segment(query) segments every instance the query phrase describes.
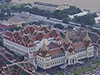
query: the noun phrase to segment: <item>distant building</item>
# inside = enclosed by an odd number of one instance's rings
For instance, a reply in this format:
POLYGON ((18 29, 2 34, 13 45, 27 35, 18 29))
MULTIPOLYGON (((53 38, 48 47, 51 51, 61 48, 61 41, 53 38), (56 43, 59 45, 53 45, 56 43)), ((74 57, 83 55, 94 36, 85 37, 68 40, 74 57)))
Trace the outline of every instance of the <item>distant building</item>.
POLYGON ((83 16, 89 13, 87 12, 89 11, 83 11, 81 12, 73 15, 69 15, 69 18, 73 19, 75 16, 83 16))
POLYGON ((26 20, 30 18, 30 14, 27 12, 23 12, 21 13, 16 15, 8 19, 8 22, 12 24, 14 24, 20 26, 21 26, 22 23, 27 23, 27 21, 26 20))
POLYGON ((60 10, 68 9, 70 7, 65 5, 60 5, 55 9, 60 10))
POLYGON ((100 23, 100 16, 96 17, 95 18, 95 22, 96 24, 100 23))
POLYGON ((9 26, 2 24, 0 24, 0 28, 10 30, 10 28, 15 28, 15 25, 11 25, 9 26))

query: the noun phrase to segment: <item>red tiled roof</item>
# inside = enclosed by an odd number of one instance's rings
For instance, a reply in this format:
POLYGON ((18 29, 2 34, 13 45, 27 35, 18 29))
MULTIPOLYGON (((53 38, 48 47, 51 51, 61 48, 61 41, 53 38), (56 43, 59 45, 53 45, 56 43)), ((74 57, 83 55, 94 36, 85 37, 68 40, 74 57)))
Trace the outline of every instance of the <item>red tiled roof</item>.
POLYGON ((86 48, 84 44, 84 42, 79 42, 81 43, 74 43, 74 47, 76 51, 81 50, 83 47, 83 49, 86 48))
POLYGON ((43 37, 43 33, 37 33, 37 36, 36 36, 38 40, 41 40, 43 37))
POLYGON ((51 56, 53 54, 61 53, 65 51, 61 48, 56 48, 58 49, 52 50, 50 52, 51 56))
POLYGON ((84 45, 84 43, 82 42, 80 43, 73 43, 76 49, 76 47, 83 47, 84 45))
POLYGON ((63 39, 60 37, 55 39, 58 41, 63 39))
POLYGON ((27 36, 23 36, 24 41, 28 42, 29 41, 29 37, 27 36))
POLYGON ((5 37, 3 38, 10 40, 11 40, 11 38, 5 37))
POLYGON ((36 37, 32 37, 32 40, 35 41, 38 39, 36 37))
POLYGON ((50 38, 51 37, 50 34, 46 34, 46 36, 45 34, 46 38, 50 38))
POLYGON ((33 56, 36 56, 37 54, 37 52, 35 52, 34 51, 33 56))
POLYGON ((55 48, 57 48, 57 46, 50 44, 49 43, 48 47, 55 48))
POLYGON ((33 47, 34 45, 35 44, 30 44, 29 47, 33 47))
POLYGON ((50 35, 52 36, 56 36, 57 33, 56 30, 51 30, 50 35))
POLYGON ((7 28, 5 29, 15 28, 15 25, 5 26, 7 25, 0 24, 0 28, 7 28))
MULTIPOLYGON (((16 32, 13 34, 14 38, 12 39, 12 34, 11 32, 7 32, 6 35, 7 36, 9 36, 7 37, 4 38, 7 38, 9 40, 10 40, 19 44, 23 45, 24 46, 32 46, 34 45, 29 45, 30 39, 30 37, 33 42, 34 44, 34 41, 39 40, 40 40, 44 37, 42 36, 46 36, 46 38, 50 38, 52 34, 52 37, 55 37, 57 33, 57 32, 58 31, 54 30, 49 31, 46 27, 42 27, 42 29, 40 26, 40 28, 36 26, 30 27, 26 26, 28 27, 22 28, 21 27, 19 32, 16 32), (43 32, 46 34, 43 34, 41 30, 41 32, 37 32, 41 29, 44 31, 47 31, 48 33, 43 32), (11 38, 11 39, 8 38, 9 37, 11 38)), ((56 39, 58 40, 62 39, 60 38, 56 39)), ((54 47, 55 46, 50 46, 56 48, 56 46, 54 47)))
POLYGON ((12 37, 12 33, 10 32, 6 32, 6 34, 4 35, 12 37))

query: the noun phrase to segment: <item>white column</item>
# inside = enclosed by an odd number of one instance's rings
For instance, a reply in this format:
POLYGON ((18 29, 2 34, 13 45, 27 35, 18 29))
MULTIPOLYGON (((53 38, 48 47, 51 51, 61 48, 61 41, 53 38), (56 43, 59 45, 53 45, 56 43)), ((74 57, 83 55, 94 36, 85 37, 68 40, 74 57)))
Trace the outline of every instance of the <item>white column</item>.
POLYGON ((68 64, 70 64, 70 59, 68 59, 68 64))
POLYGON ((97 58, 98 56, 98 49, 96 55, 97 53, 97 58))
POLYGON ((76 59, 74 59, 74 65, 76 63, 76 59))

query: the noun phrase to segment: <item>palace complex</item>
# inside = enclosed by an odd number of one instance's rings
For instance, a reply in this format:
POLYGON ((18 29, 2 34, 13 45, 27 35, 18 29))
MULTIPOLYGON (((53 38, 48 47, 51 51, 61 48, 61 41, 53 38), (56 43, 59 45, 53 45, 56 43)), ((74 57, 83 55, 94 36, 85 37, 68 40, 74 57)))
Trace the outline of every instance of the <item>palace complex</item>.
POLYGON ((55 66, 62 65, 70 65, 74 64, 79 63, 79 60, 86 58, 90 58, 94 56, 94 46, 91 39, 90 38, 87 31, 86 33, 85 31, 85 36, 81 42, 77 42, 73 43, 70 39, 68 32, 68 31, 66 32, 65 39, 62 38, 58 30, 56 29, 50 29, 49 27, 45 26, 29 26, 29 25, 27 26, 22 28, 18 31, 10 32, 9 31, 6 33, 4 39, 3 37, 3 42, 4 46, 5 46, 16 53, 17 54, 23 55, 25 56, 25 60, 28 60, 32 65, 33 63, 35 67, 39 67, 43 69, 48 69, 55 66))

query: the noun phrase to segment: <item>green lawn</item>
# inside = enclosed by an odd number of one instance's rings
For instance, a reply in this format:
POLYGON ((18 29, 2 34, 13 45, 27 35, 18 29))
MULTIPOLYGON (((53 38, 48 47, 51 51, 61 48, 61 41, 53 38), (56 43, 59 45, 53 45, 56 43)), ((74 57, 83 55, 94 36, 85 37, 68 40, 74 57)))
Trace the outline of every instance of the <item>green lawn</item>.
POLYGON ((53 74, 54 75, 65 75, 61 72, 53 74))
POLYGON ((91 64, 95 64, 96 66, 100 66, 100 61, 98 61, 91 64))
POLYGON ((84 73, 90 71, 94 70, 93 69, 93 67, 83 67, 85 68, 78 69, 71 72, 71 73, 78 74, 84 73))

